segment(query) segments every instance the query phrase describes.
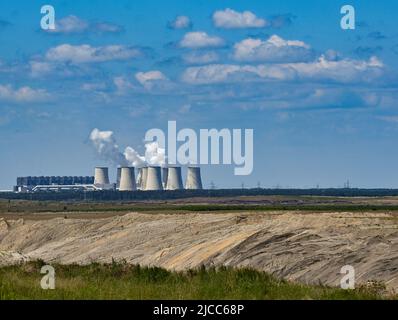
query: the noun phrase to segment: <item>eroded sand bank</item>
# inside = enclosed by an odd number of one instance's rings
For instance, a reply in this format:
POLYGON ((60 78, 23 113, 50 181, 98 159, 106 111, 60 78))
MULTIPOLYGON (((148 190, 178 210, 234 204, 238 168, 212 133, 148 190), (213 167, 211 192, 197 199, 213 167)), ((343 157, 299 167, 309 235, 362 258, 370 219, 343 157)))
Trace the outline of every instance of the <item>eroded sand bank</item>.
POLYGON ((102 219, 67 219, 59 218, 47 220, 32 221, 0 219, 0 264, 10 264, 21 260, 40 259, 51 262, 88 264, 93 261, 106 262, 125 259, 129 263, 164 267, 168 269, 181 270, 197 267, 201 265, 214 266, 224 265, 238 267, 250 267, 268 272, 287 279, 314 284, 321 282, 328 285, 338 285, 341 277, 339 273, 341 267, 348 264, 355 267, 358 282, 376 280, 385 282, 389 288, 398 289, 398 217, 385 213, 306 213, 288 212, 242 213, 188 214, 152 214, 132 213, 121 216, 102 219))

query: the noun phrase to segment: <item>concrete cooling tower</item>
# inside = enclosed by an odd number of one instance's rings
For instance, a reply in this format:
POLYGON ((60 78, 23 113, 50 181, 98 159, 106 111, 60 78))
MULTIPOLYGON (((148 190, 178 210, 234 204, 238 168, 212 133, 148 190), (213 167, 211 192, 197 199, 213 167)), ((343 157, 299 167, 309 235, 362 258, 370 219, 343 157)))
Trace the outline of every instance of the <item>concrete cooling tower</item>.
POLYGON ((166 189, 169 190, 179 190, 183 189, 183 184, 181 171, 181 167, 169 167, 168 170, 168 176, 166 189))
POLYGON ((203 190, 201 176, 201 172, 199 167, 188 167, 187 177, 186 184, 186 189, 193 190, 203 190))
POLYGON ((95 170, 95 175, 94 184, 101 185, 109 185, 110 183, 108 171, 108 168, 106 167, 96 167, 95 170))
POLYGON ((120 186, 120 182, 122 169, 123 168, 119 167, 117 169, 117 178, 116 183, 116 187, 118 190, 120 186))
POLYGON ((159 167, 148 167, 147 170, 147 174, 145 186, 145 190, 148 191, 163 190, 162 184, 161 173, 161 168, 159 167))
POLYGON ((167 185, 168 173, 168 169, 170 168, 166 167, 162 167, 162 184, 164 189, 166 189, 167 185))
POLYGON ((122 167, 121 170, 121 174, 119 191, 134 191, 138 188, 136 187, 135 174, 134 167, 122 167))
POLYGON ((146 186, 148 171, 148 167, 144 167, 140 169, 141 176, 140 177, 140 182, 139 180, 140 184, 138 185, 140 185, 140 189, 142 190, 146 190, 146 186))

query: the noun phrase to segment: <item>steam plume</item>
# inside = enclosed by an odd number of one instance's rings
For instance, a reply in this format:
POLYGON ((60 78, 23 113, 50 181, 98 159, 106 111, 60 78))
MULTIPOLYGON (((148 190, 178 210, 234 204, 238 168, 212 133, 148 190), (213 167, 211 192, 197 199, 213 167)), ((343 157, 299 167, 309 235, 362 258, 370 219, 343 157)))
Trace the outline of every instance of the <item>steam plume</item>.
POLYGON ((90 140, 101 158, 115 165, 122 166, 127 166, 142 167, 147 165, 158 166, 166 166, 166 153, 164 148, 160 148, 157 142, 149 143, 145 145, 145 156, 141 156, 135 149, 129 146, 125 148, 124 154, 120 151, 119 147, 112 131, 101 131, 98 129, 94 129, 90 135, 90 140))

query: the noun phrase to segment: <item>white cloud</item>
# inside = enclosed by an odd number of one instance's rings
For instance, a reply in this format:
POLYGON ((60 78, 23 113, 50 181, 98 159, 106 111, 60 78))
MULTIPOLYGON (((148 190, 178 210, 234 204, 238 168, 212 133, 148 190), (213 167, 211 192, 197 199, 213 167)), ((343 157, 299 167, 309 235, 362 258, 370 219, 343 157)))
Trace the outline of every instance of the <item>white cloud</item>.
POLYGON ((293 40, 285 40, 276 35, 272 35, 268 40, 264 41, 257 39, 249 38, 235 44, 233 56, 235 60, 252 62, 256 61, 273 62, 300 62, 313 60, 314 54, 309 45, 308 45, 301 41, 293 40))
POLYGON ((76 63, 74 64, 84 63, 103 62, 115 60, 126 60, 138 57, 142 54, 138 48, 119 45, 112 45, 100 47, 94 47, 85 44, 76 46, 68 44, 63 44, 56 47, 49 49, 46 54, 46 59, 50 61, 76 63))
POLYGON ((180 43, 180 46, 184 48, 199 48, 214 47, 218 47, 223 46, 225 42, 222 38, 215 36, 210 36, 205 32, 189 32, 184 36, 180 43))
POLYGON ((135 76, 138 82, 143 86, 148 89, 151 89, 155 83, 156 82, 161 81, 165 81, 169 80, 167 78, 162 72, 155 70, 156 71, 142 72, 137 72, 135 76))
POLYGON ((246 65, 216 64, 204 66, 187 68, 182 76, 182 81, 193 84, 206 84, 227 82, 248 81, 298 81, 329 81, 343 83, 369 82, 381 76, 384 72, 383 65, 375 56, 367 61, 346 59, 337 61, 328 61, 322 55, 317 61, 308 63, 263 64, 259 65, 246 65))
POLYGON ((169 23, 169 27, 173 29, 187 29, 192 27, 192 23, 189 17, 185 16, 177 16, 175 20, 169 23))
POLYGON ((105 90, 106 88, 106 84, 104 83, 84 83, 81 87, 82 90, 85 91, 91 91, 89 92, 100 90, 105 90))
POLYGON ((25 86, 17 89, 15 89, 10 85, 0 85, 0 100, 2 100, 21 103, 26 102, 40 102, 48 100, 50 96, 45 90, 41 89, 33 89, 29 86, 25 86))
POLYGON ((264 19, 259 18, 253 13, 249 11, 238 12, 228 8, 222 11, 216 11, 213 15, 213 22, 216 27, 229 29, 236 28, 261 28, 267 26, 268 22, 264 19))
POLYGON ((105 32, 112 33, 116 33, 120 32, 124 29, 117 25, 110 23, 104 22, 92 23, 82 19, 74 15, 69 15, 69 16, 56 20, 56 28, 53 30, 47 30, 46 32, 50 33, 61 34, 77 34, 91 31, 94 32, 107 33, 105 32))
POLYGON ((37 78, 35 77, 40 77, 46 75, 50 73, 54 70, 54 65, 51 63, 39 61, 32 61, 28 64, 30 64, 31 74, 32 77, 37 78))
POLYGON ((203 53, 199 52, 189 52, 191 53, 184 54, 183 57, 184 61, 189 64, 206 64, 213 63, 219 60, 219 57, 217 53, 213 52, 207 52, 203 53))
POLYGON ((113 80, 114 85, 116 86, 116 90, 117 94, 122 95, 128 92, 133 89, 135 89, 134 85, 129 81, 123 77, 115 77, 113 80))

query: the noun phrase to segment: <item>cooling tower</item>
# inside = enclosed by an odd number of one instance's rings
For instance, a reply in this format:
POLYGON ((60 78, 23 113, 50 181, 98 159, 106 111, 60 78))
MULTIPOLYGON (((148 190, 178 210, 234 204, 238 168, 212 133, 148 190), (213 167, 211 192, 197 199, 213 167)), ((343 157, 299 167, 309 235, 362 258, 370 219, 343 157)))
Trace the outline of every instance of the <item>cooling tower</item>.
POLYGON ((134 167, 122 167, 121 170, 121 175, 120 182, 119 191, 134 191, 138 188, 136 188, 135 175, 134 167))
POLYGON ((168 170, 167 186, 166 189, 169 190, 179 190, 183 189, 183 184, 181 172, 181 167, 169 167, 168 170))
POLYGON ((142 190, 146 190, 146 186, 148 171, 148 167, 144 167, 142 168, 141 169, 140 185, 140 189, 142 190))
POLYGON ((162 184, 164 189, 166 189, 167 185, 168 175, 168 168, 166 167, 162 167, 162 184))
POLYGON ((203 189, 202 184, 200 168, 198 167, 188 167, 187 177, 186 184, 186 189, 195 190, 199 190, 203 189))
POLYGON ((117 175, 116 184, 116 188, 118 189, 120 188, 120 184, 121 176, 122 169, 123 168, 119 167, 117 169, 117 175))
POLYGON ((147 175, 145 185, 145 190, 148 191, 163 190, 161 178, 161 168, 159 167, 148 167, 147 170, 147 175))
POLYGON ((104 167, 96 167, 95 170, 95 175, 94 184, 103 185, 108 185, 110 184, 108 172, 108 168, 104 167))

